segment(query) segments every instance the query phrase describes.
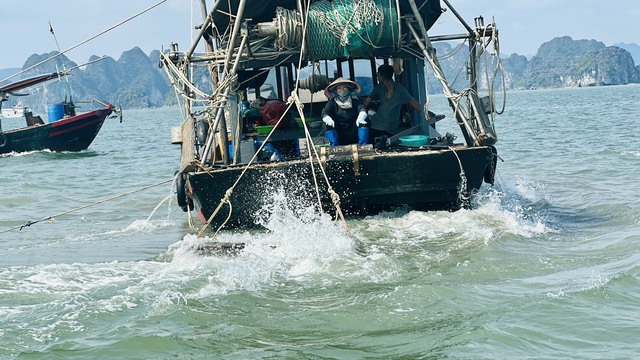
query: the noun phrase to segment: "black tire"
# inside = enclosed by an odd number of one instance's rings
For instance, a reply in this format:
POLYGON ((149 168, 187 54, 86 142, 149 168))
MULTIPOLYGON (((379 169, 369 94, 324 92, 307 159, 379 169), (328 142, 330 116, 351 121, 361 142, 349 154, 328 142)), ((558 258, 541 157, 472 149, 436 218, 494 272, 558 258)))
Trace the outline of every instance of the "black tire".
POLYGON ((184 175, 180 174, 176 180, 176 193, 178 205, 182 208, 182 210, 186 212, 193 209, 193 203, 191 198, 187 197, 186 190, 186 181, 184 175))
POLYGON ((495 181, 495 176, 498 156, 497 155, 497 150, 494 146, 490 146, 491 151, 492 155, 492 159, 490 164, 487 168, 486 166, 483 176, 483 180, 487 183, 493 185, 495 181))
POLYGON ((207 140, 209 127, 208 128, 208 123, 202 122, 196 122, 195 127, 196 135, 196 139, 198 143, 198 145, 203 146, 205 145, 207 140))

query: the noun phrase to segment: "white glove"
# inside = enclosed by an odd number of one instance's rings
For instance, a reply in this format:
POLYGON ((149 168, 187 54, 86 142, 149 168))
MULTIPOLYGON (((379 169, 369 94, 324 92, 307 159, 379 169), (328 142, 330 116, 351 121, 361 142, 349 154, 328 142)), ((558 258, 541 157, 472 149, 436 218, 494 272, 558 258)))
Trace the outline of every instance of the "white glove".
POLYGON ((372 109, 371 109, 367 111, 368 115, 372 117, 376 114, 376 111, 372 109))
POLYGON ((330 116, 326 115, 322 118, 322 121, 328 126, 333 127, 335 126, 335 122, 334 121, 330 116))
POLYGON ((356 120, 356 125, 358 126, 362 126, 367 124, 366 120, 367 118, 367 113, 364 111, 360 111, 358 116, 356 120))

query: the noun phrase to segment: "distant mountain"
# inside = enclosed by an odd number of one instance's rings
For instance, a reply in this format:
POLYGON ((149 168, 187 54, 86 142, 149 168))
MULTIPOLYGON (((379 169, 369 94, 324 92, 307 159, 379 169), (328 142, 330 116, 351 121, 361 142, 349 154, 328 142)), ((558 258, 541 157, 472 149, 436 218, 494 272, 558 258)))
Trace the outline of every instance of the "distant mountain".
MULTIPOLYGON (((167 77, 163 70, 158 67, 159 54, 157 50, 147 56, 138 46, 123 53, 118 60, 108 57, 74 70, 65 82, 54 82, 46 83, 44 88, 40 87, 35 87, 29 90, 32 94, 28 105, 38 112, 45 110, 46 104, 51 104, 62 101, 66 97, 72 94, 74 102, 97 100, 111 103, 126 108, 143 108, 160 107, 167 104, 167 96, 174 94, 169 91, 170 87, 167 77)), ((52 61, 48 61, 26 72, 22 77, 27 77, 39 74, 73 68, 78 65, 62 54, 52 61)), ((56 56, 58 51, 45 54, 34 54, 27 59, 23 67, 25 69, 56 56)), ((100 59, 96 56, 92 56, 89 62, 100 59)))
MULTIPOLYGON (((10 68, 6 69, 0 69, 0 80, 6 79, 7 78, 17 73, 22 69, 19 68, 10 68)), ((10 82, 12 81, 8 81, 6 82, 10 82)))
POLYGON ((568 36, 555 38, 541 45, 536 55, 527 61, 522 72, 524 60, 516 55, 502 61, 508 78, 511 79, 510 87, 527 89, 569 87, 618 85, 640 82, 640 67, 636 66, 633 58, 627 50, 617 46, 606 47, 602 42, 594 40, 574 40, 568 36))
POLYGON ((636 64, 640 65, 640 45, 634 43, 628 44, 621 42, 623 43, 617 43, 613 45, 616 46, 626 50, 631 54, 634 60, 635 64, 636 64))
MULTIPOLYGON (((529 59, 525 55, 513 54, 506 58, 501 59, 505 73, 505 85, 507 89, 524 89, 611 85, 640 83, 640 66, 635 65, 640 54, 640 45, 622 43, 608 47, 596 40, 574 40, 568 36, 555 38, 542 44, 535 55, 529 59)), ((108 57, 72 71, 72 76, 68 77, 68 82, 50 82, 44 87, 35 87, 29 90, 32 94, 27 105, 37 112, 45 112, 47 105, 61 101, 71 93, 76 104, 82 101, 95 99, 111 103, 124 108, 147 108, 174 105, 176 100, 164 70, 158 67, 160 53, 157 49, 147 55, 138 46, 123 53, 118 60, 108 57)), ((467 59, 466 49, 447 42, 434 44, 446 77, 458 87, 466 81, 461 72, 467 59)), ((75 63, 62 54, 53 61, 47 61, 24 74, 21 78, 76 67, 75 63)), ((193 77, 204 91, 211 91, 208 70, 204 67, 196 67, 193 77)), ((26 59, 23 70, 59 54, 52 52, 47 54, 35 54, 26 59)), ((440 93, 442 88, 435 77, 428 77, 428 93, 440 93)), ((1 69, 0 80, 17 73, 21 69, 1 69)), ((94 55, 89 61, 100 59, 94 55)))

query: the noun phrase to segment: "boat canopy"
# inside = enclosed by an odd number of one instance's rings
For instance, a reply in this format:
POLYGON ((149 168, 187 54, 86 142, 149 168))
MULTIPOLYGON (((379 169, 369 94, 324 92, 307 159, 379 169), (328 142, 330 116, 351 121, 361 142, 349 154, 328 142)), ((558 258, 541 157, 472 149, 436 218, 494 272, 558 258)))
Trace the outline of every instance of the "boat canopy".
MULTIPOLYGON (((307 27, 309 34, 307 41, 307 51, 304 56, 309 60, 341 58, 368 58, 374 53, 385 53, 384 49, 388 49, 395 53, 400 48, 403 35, 409 33, 403 18, 415 16, 411 2, 407 0, 332 0, 312 0, 309 5, 307 27)), ((280 51, 298 45, 303 35, 300 26, 301 19, 297 0, 265 0, 245 6, 242 15, 252 32, 260 37, 276 37, 275 47, 280 51)), ((233 19, 239 10, 240 0, 217 1, 213 13, 213 26, 203 33, 205 39, 221 38, 223 47, 233 19)), ((442 14, 440 0, 413 0, 428 31, 442 14)))
MULTIPOLYGON (((277 7, 293 10, 297 8, 298 0, 264 0, 262 1, 255 1, 251 3, 251 6, 245 8, 244 13, 244 18, 251 18, 253 23, 269 21, 275 17, 277 7)), ((229 14, 237 14, 240 0, 231 0, 229 1, 221 1, 219 6, 213 17, 213 21, 216 27, 220 30, 224 30, 229 26, 230 20, 229 14)))
POLYGON ((0 94, 4 95, 5 94, 10 93, 36 85, 42 82, 48 81, 56 78, 65 74, 57 72, 55 73, 41 75, 25 79, 5 85, 0 88, 0 94))
MULTIPOLYGON (((290 10, 296 10, 298 1, 296 0, 264 0, 257 2, 252 2, 251 5, 244 10, 244 17, 252 19, 254 23, 259 22, 268 21, 274 18, 278 7, 290 10)), ((230 0, 228 1, 220 1, 218 8, 213 17, 213 21, 218 29, 225 29, 229 24, 229 14, 237 14, 240 0, 230 0)), ((428 30, 437 20, 442 12, 440 4, 440 0, 415 0, 417 6, 424 19, 428 30)), ((410 4, 408 0, 399 0, 400 10, 401 14, 410 14, 412 13, 410 4)), ((314 1, 315 2, 330 2, 326 0, 314 1)), ((335 0, 333 2, 339 2, 339 0, 335 0)))

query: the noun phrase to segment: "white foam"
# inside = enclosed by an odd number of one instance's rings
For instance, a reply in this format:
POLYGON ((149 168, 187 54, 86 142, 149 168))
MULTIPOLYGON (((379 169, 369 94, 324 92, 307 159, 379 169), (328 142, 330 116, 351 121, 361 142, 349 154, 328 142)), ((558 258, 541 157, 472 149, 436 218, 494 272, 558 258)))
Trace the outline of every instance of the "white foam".
POLYGON ((623 150, 622 155, 630 155, 636 157, 640 157, 640 151, 624 151, 623 150))
POLYGON ((132 233, 140 232, 144 232, 148 233, 158 229, 176 226, 175 222, 167 219, 163 220, 157 220, 153 221, 149 219, 137 219, 125 228, 120 230, 114 230, 106 233, 109 234, 132 233))
POLYGON ((51 152, 51 151, 47 149, 47 150, 36 151, 18 152, 11 152, 3 154, 0 154, 0 157, 15 157, 26 156, 34 153, 43 152, 51 152))
POLYGON ((354 256, 353 239, 347 235, 339 222, 334 222, 326 215, 316 217, 316 221, 312 221, 307 217, 300 218, 291 214, 284 216, 277 214, 277 218, 266 219, 268 230, 260 231, 227 233, 223 232, 214 239, 207 237, 198 240, 192 235, 185 237, 181 243, 171 247, 172 263, 198 263, 210 273, 209 283, 198 291, 197 297, 204 297, 241 289, 251 291, 282 281, 298 281, 303 282, 318 276, 331 276, 336 271, 334 265, 340 270, 339 264, 354 256), (224 243, 245 243, 244 249, 237 255, 227 257, 203 256, 199 259, 194 259, 195 248, 200 244, 214 241, 224 243))
POLYGON ((477 207, 474 211, 480 218, 488 220, 488 225, 493 226, 498 233, 509 233, 520 236, 527 237, 531 237, 553 231, 545 222, 545 216, 531 205, 544 200, 544 186, 527 180, 519 180, 514 184, 504 183, 495 188, 486 189, 477 196, 477 207))
MULTIPOLYGON (((31 301, 30 308, 15 306, 2 312, 13 318, 25 312, 47 307, 49 313, 68 314, 57 322, 49 321, 47 326, 78 327, 79 315, 89 313, 117 313, 141 307, 150 315, 173 311, 177 305, 239 291, 260 292, 265 289, 291 283, 301 287, 338 284, 343 282, 384 283, 406 275, 407 268, 402 259, 407 253, 423 262, 414 265, 427 272, 431 264, 446 261, 456 256, 452 253, 460 249, 482 247, 507 231, 525 237, 547 231, 541 219, 535 216, 521 216, 522 207, 514 206, 525 192, 531 199, 536 197, 535 188, 520 186, 481 193, 479 205, 473 210, 462 210, 455 212, 422 212, 403 209, 348 222, 348 230, 325 214, 318 214, 312 206, 289 207, 290 201, 277 192, 266 216, 262 219, 265 231, 223 231, 214 239, 211 232, 201 240, 191 233, 170 246, 164 254, 150 261, 116 262, 92 264, 55 264, 42 266, 0 269, 0 279, 8 279, 1 286, 4 296, 28 296, 31 301), (238 255, 207 255, 195 250, 199 244, 214 242, 246 244, 238 255)), ((159 228, 176 225, 168 220, 150 220, 151 216, 145 220, 136 220, 124 229, 112 233, 153 232, 159 228)), ((34 337, 46 342, 44 328, 34 332, 34 337)))

